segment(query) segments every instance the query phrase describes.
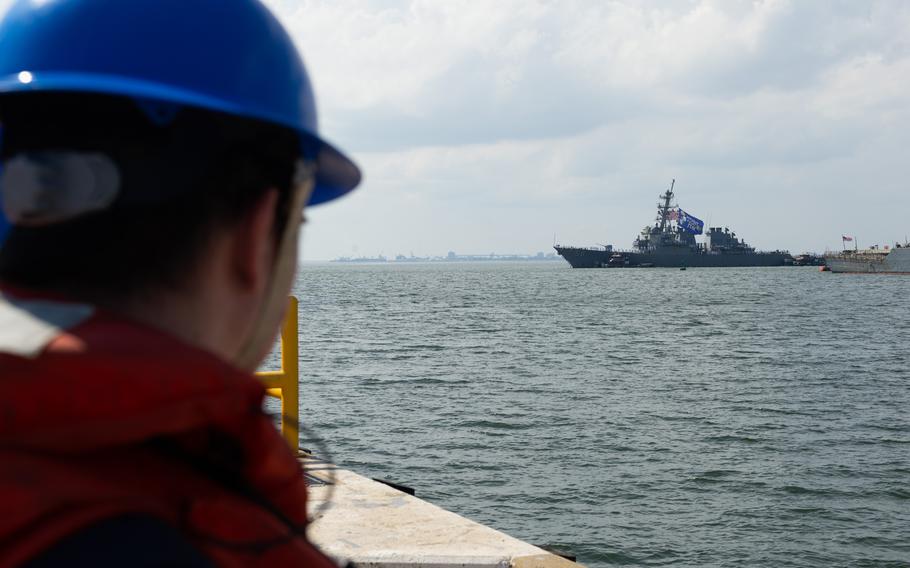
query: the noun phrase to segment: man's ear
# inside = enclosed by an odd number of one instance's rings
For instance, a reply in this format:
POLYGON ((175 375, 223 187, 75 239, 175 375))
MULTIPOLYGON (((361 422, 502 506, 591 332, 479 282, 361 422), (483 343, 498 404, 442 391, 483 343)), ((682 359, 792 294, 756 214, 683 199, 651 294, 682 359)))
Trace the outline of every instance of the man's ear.
POLYGON ((276 239, 274 231, 275 209, 278 198, 278 190, 270 189, 261 195, 236 226, 231 237, 231 264, 237 284, 246 290, 253 290, 266 286, 274 263, 276 239))

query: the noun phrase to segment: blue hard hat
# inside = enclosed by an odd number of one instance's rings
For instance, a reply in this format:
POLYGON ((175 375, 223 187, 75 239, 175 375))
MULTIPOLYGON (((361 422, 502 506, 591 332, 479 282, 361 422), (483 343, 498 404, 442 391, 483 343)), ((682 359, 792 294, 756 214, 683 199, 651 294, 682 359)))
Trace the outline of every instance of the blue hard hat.
POLYGON ((284 28, 259 0, 17 0, 0 23, 0 96, 9 93, 60 91, 92 92, 195 107, 271 122, 300 132, 302 151, 317 162, 316 185, 309 204, 318 204, 344 195, 360 182, 360 172, 353 162, 319 137, 314 95, 302 59, 284 28))

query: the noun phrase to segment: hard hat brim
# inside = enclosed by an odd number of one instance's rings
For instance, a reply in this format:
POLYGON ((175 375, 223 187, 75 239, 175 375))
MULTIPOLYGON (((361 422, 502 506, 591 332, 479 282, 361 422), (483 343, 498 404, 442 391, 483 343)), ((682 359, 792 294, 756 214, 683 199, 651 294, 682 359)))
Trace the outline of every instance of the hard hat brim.
POLYGON ((307 205, 316 205, 336 199, 350 192, 361 182, 362 176, 360 170, 354 162, 338 149, 317 135, 290 123, 277 113, 265 108, 250 108, 249 104, 241 104, 173 86, 127 77, 85 73, 53 72, 37 72, 0 78, 0 93, 26 93, 32 91, 86 92, 129 97, 147 101, 158 101, 169 104, 186 105, 219 112, 271 122, 298 132, 301 138, 301 148, 308 158, 315 156, 316 168, 316 181, 314 190, 307 205))

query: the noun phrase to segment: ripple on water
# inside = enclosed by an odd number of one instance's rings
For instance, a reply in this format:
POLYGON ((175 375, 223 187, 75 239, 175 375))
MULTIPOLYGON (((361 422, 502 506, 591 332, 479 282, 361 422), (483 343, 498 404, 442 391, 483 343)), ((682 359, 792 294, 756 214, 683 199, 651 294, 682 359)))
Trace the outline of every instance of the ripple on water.
MULTIPOLYGON (((324 437, 334 461, 369 476, 390 478, 416 488, 421 497, 531 542, 556 544, 575 553, 587 566, 907 566, 910 518, 910 437, 910 375, 904 346, 910 344, 910 318, 894 299, 906 296, 906 278, 848 278, 807 269, 572 270, 560 263, 471 263, 423 265, 304 265, 294 291, 301 299, 302 414, 305 424, 324 437)), ((278 367, 274 354, 266 365, 278 367)))

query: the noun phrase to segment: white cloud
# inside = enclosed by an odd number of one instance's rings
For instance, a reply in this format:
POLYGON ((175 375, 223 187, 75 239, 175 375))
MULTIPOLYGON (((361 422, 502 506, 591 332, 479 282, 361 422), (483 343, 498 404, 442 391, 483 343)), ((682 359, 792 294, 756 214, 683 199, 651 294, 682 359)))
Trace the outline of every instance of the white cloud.
POLYGON ((841 232, 855 232, 878 241, 903 237, 910 200, 902 177, 910 140, 910 3, 899 0, 858 2, 817 0, 658 0, 652 1, 546 0, 267 0, 300 45, 317 90, 324 133, 360 160, 366 173, 364 187, 339 203, 313 209, 304 250, 308 258, 329 258, 350 253, 375 254, 544 250, 558 231, 561 240, 581 244, 609 241, 625 247, 651 216, 654 198, 675 176, 680 200, 695 213, 735 227, 738 233, 762 248, 820 249, 838 245, 841 232))
POLYGON ((852 228, 881 240, 903 236, 908 199, 901 180, 910 114, 906 95, 910 73, 910 3, 881 1, 868 3, 791 1, 703 2, 396 2, 307 2, 289 10, 275 4, 292 26, 314 72, 329 133, 354 150, 366 166, 367 181, 360 195, 315 214, 308 257, 337 256, 369 243, 394 253, 417 241, 438 253, 453 248, 481 251, 496 247, 535 249, 547 245, 554 230, 580 244, 603 242, 604 235, 624 246, 650 217, 653 197, 675 176, 681 201, 717 222, 732 225, 761 248, 822 249, 852 228))

